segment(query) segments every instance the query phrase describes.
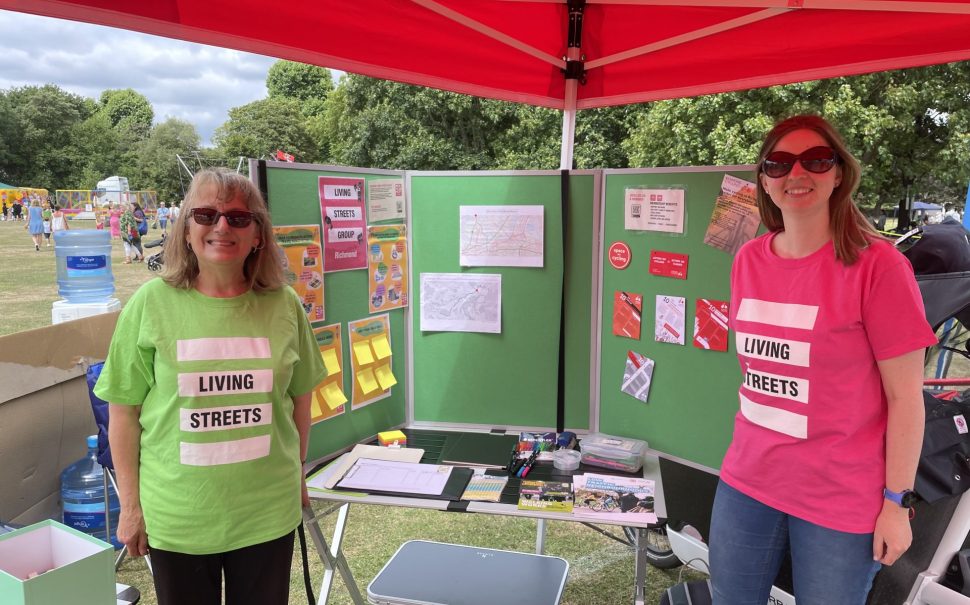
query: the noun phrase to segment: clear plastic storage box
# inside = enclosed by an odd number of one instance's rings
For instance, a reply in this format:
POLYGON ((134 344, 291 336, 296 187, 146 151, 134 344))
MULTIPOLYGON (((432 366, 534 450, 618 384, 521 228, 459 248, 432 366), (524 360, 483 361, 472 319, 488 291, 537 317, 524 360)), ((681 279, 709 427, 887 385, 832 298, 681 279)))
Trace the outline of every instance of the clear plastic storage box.
POLYGON ((613 469, 632 473, 641 470, 643 463, 643 457, 647 447, 646 441, 598 433, 594 433, 581 438, 580 447, 582 455, 581 460, 583 464, 613 469))

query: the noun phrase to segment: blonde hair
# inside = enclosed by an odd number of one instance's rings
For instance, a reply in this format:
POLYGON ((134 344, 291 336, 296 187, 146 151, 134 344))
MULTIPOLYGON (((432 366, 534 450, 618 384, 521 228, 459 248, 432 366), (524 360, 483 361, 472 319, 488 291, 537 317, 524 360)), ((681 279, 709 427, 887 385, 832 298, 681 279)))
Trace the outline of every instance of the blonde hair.
POLYGON ((860 253, 874 240, 883 239, 863 213, 858 209, 852 198, 861 180, 861 166, 849 151, 840 135, 828 121, 818 115, 796 115, 776 124, 766 136, 759 154, 756 179, 757 191, 757 202, 761 219, 769 231, 784 231, 784 221, 781 211, 772 201, 762 185, 761 175, 764 159, 784 136, 798 130, 811 130, 820 135, 836 153, 842 176, 839 185, 835 187, 829 200, 830 224, 836 256, 844 265, 851 265, 857 260, 860 253))
POLYGON ((267 206, 255 184, 243 176, 223 169, 207 169, 196 173, 182 206, 182 211, 174 222, 172 233, 166 240, 164 254, 164 267, 162 278, 171 286, 185 289, 192 288, 199 273, 198 259, 189 248, 187 236, 193 208, 199 205, 210 191, 214 190, 215 200, 230 201, 237 197, 244 201, 249 211, 254 214, 254 220, 260 245, 249 254, 244 263, 243 272, 251 290, 258 292, 277 289, 286 284, 283 266, 277 249, 267 206))

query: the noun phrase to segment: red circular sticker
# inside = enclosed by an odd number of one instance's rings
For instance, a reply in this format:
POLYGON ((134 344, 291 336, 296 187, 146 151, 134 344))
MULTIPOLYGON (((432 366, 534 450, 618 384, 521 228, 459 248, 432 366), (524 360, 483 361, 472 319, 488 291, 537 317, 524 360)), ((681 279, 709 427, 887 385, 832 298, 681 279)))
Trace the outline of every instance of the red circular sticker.
POLYGON ((608 252, 608 258, 611 265, 616 269, 624 269, 630 264, 631 258, 631 251, 628 245, 620 241, 612 243, 608 252))

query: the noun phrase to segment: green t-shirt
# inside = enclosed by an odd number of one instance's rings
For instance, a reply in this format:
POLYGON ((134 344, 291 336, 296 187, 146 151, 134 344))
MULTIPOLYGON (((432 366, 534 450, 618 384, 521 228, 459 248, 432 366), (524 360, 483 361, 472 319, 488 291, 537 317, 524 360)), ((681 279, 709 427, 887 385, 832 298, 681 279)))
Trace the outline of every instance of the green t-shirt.
POLYGON ((140 405, 140 495, 150 546, 188 554, 218 553, 272 540, 292 531, 301 521, 300 489, 302 476, 298 434, 294 420, 292 397, 310 392, 327 374, 298 296, 290 287, 258 294, 251 292, 232 298, 210 298, 196 291, 173 288, 157 278, 145 284, 133 295, 121 313, 95 394, 113 404, 140 405))

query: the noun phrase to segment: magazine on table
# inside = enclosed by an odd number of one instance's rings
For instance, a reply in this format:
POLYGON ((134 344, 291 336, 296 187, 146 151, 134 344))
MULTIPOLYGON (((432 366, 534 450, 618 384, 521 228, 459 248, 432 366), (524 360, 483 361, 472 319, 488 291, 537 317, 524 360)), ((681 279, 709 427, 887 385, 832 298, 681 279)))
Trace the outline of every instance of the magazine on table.
POLYGON ((571 484, 566 482, 531 480, 522 480, 520 484, 518 508, 526 510, 541 510, 549 512, 569 512, 573 510, 573 497, 571 484))
POLYGON ((573 514, 584 518, 623 520, 641 523, 657 523, 657 517, 654 511, 654 495, 655 481, 646 479, 588 473, 573 477, 574 503, 573 514))

